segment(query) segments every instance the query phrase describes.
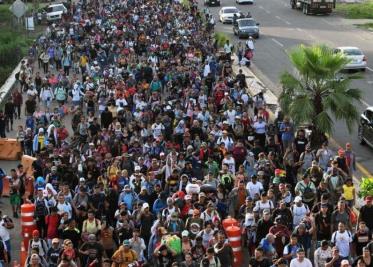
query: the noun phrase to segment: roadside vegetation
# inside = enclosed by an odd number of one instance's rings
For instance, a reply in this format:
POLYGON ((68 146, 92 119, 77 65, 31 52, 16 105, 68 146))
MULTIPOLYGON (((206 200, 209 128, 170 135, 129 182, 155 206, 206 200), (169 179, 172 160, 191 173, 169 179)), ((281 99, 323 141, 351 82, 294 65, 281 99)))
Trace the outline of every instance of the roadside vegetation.
POLYGON ((352 19, 373 19, 373 0, 366 0, 359 3, 337 3, 336 8, 336 12, 337 12, 343 15, 347 18, 352 19))
POLYGON ((359 24, 356 24, 357 27, 371 31, 373 31, 373 22, 369 23, 359 24))
POLYGON ((311 137, 311 146, 316 148, 320 146, 324 139, 325 134, 332 134, 335 121, 333 117, 344 122, 351 133, 358 120, 359 114, 355 104, 361 100, 361 90, 350 87, 351 79, 359 78, 356 76, 351 76, 347 77, 343 80, 337 80, 336 77, 344 68, 349 61, 340 54, 333 53, 333 49, 322 45, 308 46, 303 45, 293 50, 289 53, 289 58, 298 75, 287 72, 283 73, 280 78, 283 90, 280 96, 279 101, 281 108, 285 115, 289 116, 299 125, 312 124, 314 128, 311 137))
POLYGON ((9 11, 10 4, 2 4, 0 7, 0 69, 0 85, 1 87, 13 70, 17 65, 23 56, 24 57, 26 55, 29 47, 32 43, 34 38, 31 34, 27 36, 24 32, 24 26, 20 25, 16 26, 16 23, 12 13, 9 11))

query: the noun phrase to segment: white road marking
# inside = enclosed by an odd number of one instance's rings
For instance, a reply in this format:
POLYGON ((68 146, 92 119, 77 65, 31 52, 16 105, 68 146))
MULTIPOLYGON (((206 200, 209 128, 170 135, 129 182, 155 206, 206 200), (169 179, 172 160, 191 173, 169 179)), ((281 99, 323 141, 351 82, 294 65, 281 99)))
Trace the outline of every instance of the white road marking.
POLYGON ((365 38, 360 35, 357 35, 358 38, 364 41, 367 40, 365 38))
POLYGON ((277 19, 282 20, 279 16, 275 16, 277 19))
POLYGON ((367 81, 368 84, 373 84, 373 81, 367 81))
POLYGON ((280 42, 277 40, 273 38, 271 38, 273 42, 274 42, 280 46, 280 47, 284 47, 284 45, 280 42))
POLYGON ((298 28, 295 29, 300 32, 303 31, 302 29, 298 28))
POLYGON ((313 34, 308 34, 308 36, 312 39, 316 39, 315 36, 311 35, 313 34))
POLYGON ((259 5, 260 10, 261 9, 263 9, 265 8, 261 5, 259 5))
POLYGON ((372 106, 370 105, 366 102, 364 100, 360 100, 361 103, 367 107, 372 106))
POLYGON ((285 20, 284 21, 287 25, 291 25, 291 23, 289 21, 285 20))
POLYGON ((265 10, 265 11, 267 14, 271 14, 271 12, 269 10, 265 10))
POLYGON ((278 16, 275 16, 276 18, 282 21, 288 25, 290 25, 292 24, 288 21, 278 16))
POLYGON ((334 25, 325 19, 323 17, 322 21, 329 25, 334 26, 334 25))
POLYGON ((368 70, 372 72, 373 72, 373 69, 369 67, 367 67, 368 70))

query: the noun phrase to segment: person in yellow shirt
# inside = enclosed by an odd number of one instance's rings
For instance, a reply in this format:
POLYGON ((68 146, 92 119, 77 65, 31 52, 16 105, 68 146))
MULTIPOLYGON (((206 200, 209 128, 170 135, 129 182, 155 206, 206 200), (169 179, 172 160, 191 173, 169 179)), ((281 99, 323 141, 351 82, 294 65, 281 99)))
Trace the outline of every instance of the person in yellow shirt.
POLYGON ((138 256, 136 252, 132 249, 130 248, 130 244, 129 240, 123 240, 123 245, 118 248, 113 255, 111 259, 118 267, 128 267, 129 264, 133 264, 134 263, 138 260, 138 256))
POLYGON ((343 196, 345 199, 349 207, 352 208, 355 202, 355 189, 353 183, 352 178, 347 178, 343 186, 343 196))

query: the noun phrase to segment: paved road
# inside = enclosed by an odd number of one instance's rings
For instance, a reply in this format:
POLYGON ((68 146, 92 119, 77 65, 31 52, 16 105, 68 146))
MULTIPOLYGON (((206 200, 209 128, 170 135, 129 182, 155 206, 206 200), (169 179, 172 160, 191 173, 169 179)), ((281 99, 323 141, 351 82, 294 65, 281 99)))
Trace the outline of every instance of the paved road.
MULTIPOLYGON (((370 96, 373 85, 373 33, 356 28, 353 21, 344 19, 334 14, 327 16, 307 16, 296 10, 291 9, 287 0, 257 0, 254 5, 237 5, 234 0, 223 0, 221 6, 238 6, 240 10, 246 13, 250 11, 252 15, 260 24, 260 30, 261 36, 256 42, 256 49, 254 61, 252 68, 253 72, 259 77, 274 94, 278 96, 281 91, 279 84, 279 75, 286 70, 293 72, 293 69, 288 59, 287 52, 288 51, 300 44, 311 44, 320 43, 328 45, 332 47, 343 46, 356 46, 361 48, 367 56, 369 67, 361 80, 354 81, 352 86, 362 89, 363 95, 363 99, 362 103, 357 103, 359 111, 363 111, 366 106, 373 105, 373 100, 370 96)), ((359 161, 364 166, 360 169, 360 173, 367 175, 367 171, 373 174, 373 150, 367 147, 361 146, 357 138, 357 127, 350 134, 343 123, 337 122, 335 125, 335 131, 333 136, 337 143, 343 145, 347 142, 351 142, 354 149, 357 152, 359 161)), ((217 22, 216 31, 223 32, 227 34, 235 44, 239 39, 232 34, 232 25, 228 25, 217 22)), ((209 7, 210 12, 214 15, 217 21, 220 7, 209 7)))

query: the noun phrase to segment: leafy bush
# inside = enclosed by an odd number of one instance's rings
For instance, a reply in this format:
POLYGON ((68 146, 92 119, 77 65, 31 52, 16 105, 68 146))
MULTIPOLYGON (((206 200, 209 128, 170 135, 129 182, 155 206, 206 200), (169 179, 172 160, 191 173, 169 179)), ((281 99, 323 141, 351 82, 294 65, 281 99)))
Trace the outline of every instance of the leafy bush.
POLYGON ((227 40, 229 40, 229 39, 226 34, 225 34, 221 32, 217 32, 214 34, 214 38, 217 43, 219 47, 223 47, 227 40))
POLYGON ((373 196, 373 178, 362 178, 362 183, 361 181, 360 188, 359 197, 364 198, 367 196, 373 196))
POLYGON ((337 12, 339 12, 343 14, 348 18, 353 19, 373 19, 373 2, 372 0, 368 0, 361 3, 341 3, 337 4, 336 8, 337 12))

